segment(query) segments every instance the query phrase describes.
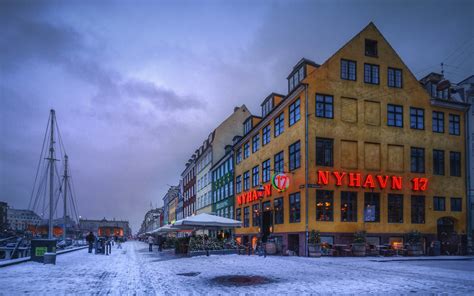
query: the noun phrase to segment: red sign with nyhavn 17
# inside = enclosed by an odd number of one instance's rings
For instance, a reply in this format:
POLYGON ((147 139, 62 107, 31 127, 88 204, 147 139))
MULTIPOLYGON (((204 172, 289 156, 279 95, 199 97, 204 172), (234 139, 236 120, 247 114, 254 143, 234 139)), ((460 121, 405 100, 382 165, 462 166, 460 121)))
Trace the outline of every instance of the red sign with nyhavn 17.
MULTIPOLYGON (((317 172, 317 184, 321 186, 332 184, 339 186, 347 185, 348 187, 374 189, 376 188, 383 189, 388 188, 392 190, 403 190, 403 177, 401 176, 376 175, 368 174, 364 176, 360 173, 332 171, 320 171, 317 172)), ((428 178, 417 178, 419 177, 411 179, 412 187, 410 188, 414 191, 423 191, 427 190, 428 182, 428 178)))

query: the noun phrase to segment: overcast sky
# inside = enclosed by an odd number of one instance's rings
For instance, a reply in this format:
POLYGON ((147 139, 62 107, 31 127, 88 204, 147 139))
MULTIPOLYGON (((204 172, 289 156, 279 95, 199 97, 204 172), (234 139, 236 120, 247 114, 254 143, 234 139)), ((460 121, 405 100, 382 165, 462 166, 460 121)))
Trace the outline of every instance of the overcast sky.
POLYGON ((474 1, 201 1, 0 1, 0 192, 0 199, 15 208, 26 208, 29 202, 49 110, 55 108, 64 144, 69 157, 78 199, 79 214, 83 217, 129 219, 135 233, 151 203, 161 205, 162 197, 170 185, 178 184, 185 162, 218 123, 231 114, 234 106, 246 104, 253 113, 259 113, 260 102, 272 91, 287 94, 286 76, 302 56, 321 64, 372 20, 418 78, 432 71, 440 71, 440 63, 444 61, 447 78, 457 82, 474 73, 474 1))

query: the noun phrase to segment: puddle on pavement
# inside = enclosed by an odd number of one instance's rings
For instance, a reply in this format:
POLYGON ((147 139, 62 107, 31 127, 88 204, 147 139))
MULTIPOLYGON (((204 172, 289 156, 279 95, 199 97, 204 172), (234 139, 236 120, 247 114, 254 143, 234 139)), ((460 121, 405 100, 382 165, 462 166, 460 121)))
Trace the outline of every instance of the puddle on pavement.
POLYGON ((276 282, 276 280, 261 276, 254 275, 250 276, 242 275, 231 275, 227 276, 221 276, 210 279, 212 283, 227 286, 251 286, 267 284, 276 282))

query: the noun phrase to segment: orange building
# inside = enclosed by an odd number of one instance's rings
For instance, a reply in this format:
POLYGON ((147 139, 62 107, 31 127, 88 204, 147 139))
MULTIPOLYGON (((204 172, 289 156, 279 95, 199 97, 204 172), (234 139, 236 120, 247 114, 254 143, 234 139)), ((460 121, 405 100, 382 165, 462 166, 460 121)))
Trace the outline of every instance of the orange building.
POLYGON ((262 102, 262 116, 249 118, 244 124, 244 137, 234 146, 235 160, 236 218, 243 222, 243 227, 235 231, 241 242, 255 241, 261 234, 264 239, 272 237, 282 246, 301 255, 306 255, 308 233, 312 230, 320 231, 322 240, 329 244, 351 244, 356 231, 367 231, 367 242, 373 245, 393 243, 405 244, 406 233, 416 230, 422 233, 424 246, 437 239, 462 241, 466 235, 466 204, 465 139, 464 122, 467 105, 446 100, 433 100, 372 22, 321 65, 303 58, 293 69, 288 77, 288 95, 271 94, 262 102))

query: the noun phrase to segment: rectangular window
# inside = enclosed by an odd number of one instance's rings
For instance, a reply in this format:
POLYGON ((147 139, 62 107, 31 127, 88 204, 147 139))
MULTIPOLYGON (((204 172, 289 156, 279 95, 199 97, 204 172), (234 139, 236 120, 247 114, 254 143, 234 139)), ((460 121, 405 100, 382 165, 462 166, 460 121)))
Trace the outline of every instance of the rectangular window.
POLYGON ((252 206, 252 226, 258 226, 260 225, 260 221, 259 204, 257 203, 252 206))
POLYGON ((375 40, 365 39, 365 55, 367 56, 376 57, 378 56, 377 41, 375 40))
POLYGON ((432 114, 432 131, 438 133, 444 133, 444 114, 443 112, 433 111, 432 114))
POLYGON ((378 65, 368 64, 364 64, 364 82, 370 84, 379 84, 379 67, 378 65))
POLYGON ((425 197, 423 196, 412 196, 411 199, 411 223, 414 224, 424 224, 425 222, 425 197))
POLYGON ((316 193, 316 220, 319 221, 333 221, 333 191, 323 190, 317 190, 316 193))
POLYGON ((424 128, 424 109, 412 107, 410 107, 410 128, 414 129, 418 129, 423 130, 424 128))
POLYGON ((241 216, 241 208, 237 208, 236 211, 236 220, 241 221, 242 217, 241 216))
POLYGON ((403 223, 403 195, 399 194, 388 194, 388 223, 403 223))
POLYGON ((276 198, 274 201, 274 210, 275 214, 274 223, 277 224, 283 224, 284 222, 284 211, 283 202, 283 198, 276 198))
POLYGON ((243 223, 244 225, 242 226, 246 227, 249 227, 249 207, 245 207, 244 210, 244 219, 243 223))
POLYGON ((364 208, 364 221, 367 222, 380 222, 380 193, 367 192, 365 193, 364 208))
POLYGON ((252 126, 252 119, 251 117, 245 121, 243 125, 244 125, 244 135, 245 135, 251 130, 252 126))
POLYGON ((316 165, 321 166, 327 166, 332 167, 333 165, 333 139, 320 138, 316 138, 316 165))
POLYGON ((266 159, 262 164, 262 183, 264 183, 270 181, 270 159, 266 159))
POLYGON ((389 87, 402 88, 402 71, 401 69, 391 68, 389 66, 388 71, 388 85, 389 87))
POLYGON ((282 112, 279 116, 275 118, 274 123, 274 137, 276 137, 283 133, 284 131, 284 113, 282 112))
POLYGON ((461 153, 459 152, 455 152, 451 151, 450 154, 450 176, 455 176, 460 177, 461 175, 461 153))
POLYGON ((243 154, 245 155, 243 155, 244 159, 248 158, 250 154, 249 143, 250 142, 246 142, 244 145, 244 150, 243 154))
POLYGON ((411 148, 411 172, 414 173, 424 173, 425 171, 425 157, 424 148, 412 147, 411 148))
POLYGON ((291 171, 296 169, 300 167, 300 160, 301 156, 300 151, 300 141, 298 141, 293 144, 289 146, 289 170, 291 171))
POLYGON ((242 176, 240 175, 236 177, 236 193, 241 193, 242 191, 242 176))
POLYGON ((357 220, 357 192, 341 191, 341 221, 344 222, 356 222, 357 220))
POLYGON ((387 126, 403 127, 403 106, 399 105, 395 105, 389 104, 387 106, 387 126))
POLYGON ((459 115, 449 114, 449 134, 452 135, 460 135, 460 117, 459 115))
POLYGON ((244 182, 244 191, 245 191, 249 190, 250 186, 250 176, 249 171, 245 171, 247 172, 244 172, 244 178, 243 176, 244 182))
POLYGON ((284 152, 282 151, 280 152, 274 156, 274 172, 277 173, 283 173, 284 171, 284 152))
POLYGON ((356 81, 356 61, 341 59, 341 79, 346 80, 356 81))
POLYGON ((445 211, 445 197, 442 197, 436 196, 434 197, 433 198, 433 207, 434 211, 445 211))
POLYGON ((438 150, 434 149, 433 152, 433 174, 436 175, 444 175, 445 173, 445 155, 444 150, 438 150))
POLYGON ((298 192, 289 195, 289 205, 290 209, 289 210, 289 214, 290 220, 289 218, 290 223, 295 223, 300 222, 300 193, 298 192))
POLYGON ((289 126, 291 126, 300 120, 301 116, 300 111, 300 99, 297 99, 296 101, 292 103, 289 107, 289 126))
POLYGON ((259 185, 259 166, 255 166, 254 168, 253 166, 252 173, 252 187, 255 187, 259 185))
POLYGON ((333 108, 334 110, 333 101, 333 96, 327 95, 316 94, 316 114, 315 112, 316 117, 327 118, 333 118, 333 108))
POLYGON ((262 144, 265 145, 269 143, 270 143, 271 137, 271 125, 267 125, 267 126, 263 128, 262 135, 262 144))
POLYGON ((256 135, 252 138, 252 153, 254 153, 258 151, 260 147, 260 135, 258 134, 256 135))
POLYGON ((452 197, 450 201, 451 201, 451 211, 455 211, 459 212, 462 211, 462 198, 458 198, 452 197))

